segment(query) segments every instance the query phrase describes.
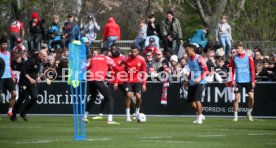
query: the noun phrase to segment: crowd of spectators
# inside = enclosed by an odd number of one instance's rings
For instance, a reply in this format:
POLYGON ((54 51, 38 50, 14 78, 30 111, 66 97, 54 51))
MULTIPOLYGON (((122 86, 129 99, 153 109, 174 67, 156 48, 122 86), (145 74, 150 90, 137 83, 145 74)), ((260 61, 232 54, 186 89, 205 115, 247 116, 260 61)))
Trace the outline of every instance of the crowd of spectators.
MULTIPOLYGON (((22 43, 24 39, 25 31, 23 23, 18 20, 13 21, 9 28, 10 48, 12 55, 12 66, 13 70, 17 70, 27 59, 39 50, 47 50, 49 53, 48 63, 44 65, 44 70, 51 68, 56 71, 57 79, 61 79, 64 74, 63 68, 68 68, 68 59, 69 55, 68 48, 68 44, 74 40, 80 40, 86 44, 88 58, 97 55, 99 49, 91 49, 92 45, 96 38, 101 28, 98 24, 94 15, 88 15, 86 25, 79 27, 74 20, 74 15, 68 14, 68 21, 64 23, 62 27, 59 22, 59 15, 53 16, 53 23, 48 27, 43 19, 39 17, 38 13, 34 12, 28 27, 29 32, 28 47, 25 47, 22 43), (47 45, 42 45, 42 40, 47 41, 47 45)), ((173 77, 185 74, 187 67, 187 55, 183 51, 183 39, 180 22, 174 15, 172 11, 168 11, 164 20, 159 23, 155 19, 154 13, 148 17, 148 22, 145 18, 138 21, 139 27, 138 33, 133 43, 138 47, 140 54, 144 56, 147 64, 147 73, 151 76, 155 76, 162 71, 168 73, 173 77), (181 49, 183 53, 179 54, 181 49)), ((227 73, 222 77, 225 81, 229 70, 230 59, 237 53, 235 47, 232 43, 231 27, 227 22, 227 16, 222 16, 216 30, 216 38, 218 43, 213 44, 207 40, 206 35, 208 32, 208 27, 203 27, 195 31, 194 37, 193 35, 186 41, 198 46, 199 52, 205 59, 210 72, 222 72, 227 73)), ((247 53, 254 58, 256 75, 257 81, 275 81, 276 70, 275 66, 276 60, 276 54, 264 55, 262 49, 258 48, 245 50, 247 53)), ((120 28, 113 17, 110 17, 104 27, 102 40, 105 47, 110 48, 112 44, 121 39, 120 28)))

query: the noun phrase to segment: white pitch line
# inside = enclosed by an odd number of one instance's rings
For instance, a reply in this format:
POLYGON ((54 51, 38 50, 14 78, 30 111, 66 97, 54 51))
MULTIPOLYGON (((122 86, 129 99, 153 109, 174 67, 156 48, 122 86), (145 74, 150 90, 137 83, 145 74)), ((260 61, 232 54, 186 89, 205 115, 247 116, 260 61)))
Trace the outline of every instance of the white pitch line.
POLYGON ((87 141, 108 141, 113 139, 111 138, 101 138, 95 139, 91 138, 93 139, 87 139, 87 141))
POLYGON ((196 137, 225 137, 227 135, 199 135, 196 137))
POLYGON ((48 143, 60 141, 62 140, 36 140, 34 141, 24 141, 14 143, 16 144, 35 144, 44 143, 48 143))
POLYGON ((165 140, 140 140, 140 142, 150 142, 163 143, 187 143, 185 144, 190 143, 196 143, 192 141, 179 141, 165 140))
POLYGON ((259 136, 270 135, 274 135, 271 133, 250 133, 247 135, 252 136, 259 136))
POLYGON ((171 136, 164 136, 166 137, 158 136, 153 136, 151 137, 141 137, 141 139, 169 139, 173 137, 171 136))

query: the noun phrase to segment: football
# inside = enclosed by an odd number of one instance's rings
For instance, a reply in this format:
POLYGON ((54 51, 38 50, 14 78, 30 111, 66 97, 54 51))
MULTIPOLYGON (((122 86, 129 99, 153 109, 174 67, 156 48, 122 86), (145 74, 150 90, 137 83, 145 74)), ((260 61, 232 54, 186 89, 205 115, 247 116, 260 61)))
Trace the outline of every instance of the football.
POLYGON ((146 115, 143 113, 139 113, 136 118, 138 123, 141 123, 146 122, 146 115))

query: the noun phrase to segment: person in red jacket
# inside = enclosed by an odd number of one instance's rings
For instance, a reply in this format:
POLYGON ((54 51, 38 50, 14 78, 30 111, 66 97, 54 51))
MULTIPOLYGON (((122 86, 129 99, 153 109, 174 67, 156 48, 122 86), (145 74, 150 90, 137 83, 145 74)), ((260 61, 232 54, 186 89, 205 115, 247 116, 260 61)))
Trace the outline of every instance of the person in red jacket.
POLYGON ((90 90, 91 98, 87 105, 86 110, 86 114, 83 120, 86 122, 88 122, 87 116, 89 111, 92 107, 93 103, 96 99, 98 92, 98 91, 103 95, 105 99, 105 103, 104 104, 108 105, 108 119, 107 123, 110 124, 120 124, 118 123, 113 121, 112 117, 113 111, 113 97, 108 87, 105 83, 106 78, 109 66, 113 67, 115 70, 119 71, 123 69, 115 64, 114 60, 107 56, 106 55, 108 51, 107 48, 102 48, 100 54, 91 58, 87 69, 91 71, 87 73, 87 77, 89 89, 90 90))
POLYGON ((110 48, 113 43, 118 40, 120 40, 120 28, 119 26, 115 21, 114 17, 110 17, 107 23, 104 28, 103 33, 103 37, 102 39, 105 43, 105 47, 110 48))
MULTIPOLYGON (((135 94, 136 100, 136 110, 135 112, 136 116, 138 115, 140 111, 141 101, 142 100, 141 93, 146 91, 146 64, 145 60, 142 56, 138 55, 139 52, 136 46, 132 46, 131 49, 130 55, 128 57, 125 62, 125 67, 127 74, 128 72, 127 84, 126 84, 128 89, 135 94)), ((132 94, 131 96, 127 95, 126 105, 126 109, 127 121, 129 122, 131 121, 130 114, 130 107, 132 94)))

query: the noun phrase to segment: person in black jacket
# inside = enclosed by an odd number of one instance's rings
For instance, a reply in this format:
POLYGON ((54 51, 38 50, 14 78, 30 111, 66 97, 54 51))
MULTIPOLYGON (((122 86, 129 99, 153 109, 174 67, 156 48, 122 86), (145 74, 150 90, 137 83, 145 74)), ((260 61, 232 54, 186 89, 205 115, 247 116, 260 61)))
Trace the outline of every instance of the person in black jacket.
POLYGON ((11 118, 10 117, 11 121, 15 121, 17 120, 16 115, 18 111, 24 100, 31 96, 31 99, 23 110, 20 115, 25 121, 28 121, 26 114, 30 109, 36 102, 38 97, 38 92, 37 85, 40 81, 40 77, 39 74, 41 71, 43 63, 47 63, 48 56, 47 52, 45 50, 41 50, 38 52, 39 53, 34 55, 25 62, 21 70, 19 85, 19 97, 13 108, 13 114, 11 118))
POLYGON ((156 47, 157 47, 159 51, 160 49, 160 43, 159 45, 160 35, 161 35, 160 32, 160 26, 157 22, 156 24, 155 17, 155 16, 156 15, 152 14, 148 17, 149 20, 147 30, 147 35, 145 43, 145 47, 147 47, 149 44, 149 40, 150 38, 154 38, 155 40, 156 47))
POLYGON ((47 38, 47 29, 45 25, 45 21, 40 18, 37 12, 33 12, 32 15, 32 19, 29 24, 30 30, 29 28, 30 34, 30 36, 28 40, 28 49, 29 51, 36 50, 40 50, 41 46, 41 40, 47 38), (33 42, 33 45, 34 49, 32 49, 31 43, 33 42))

